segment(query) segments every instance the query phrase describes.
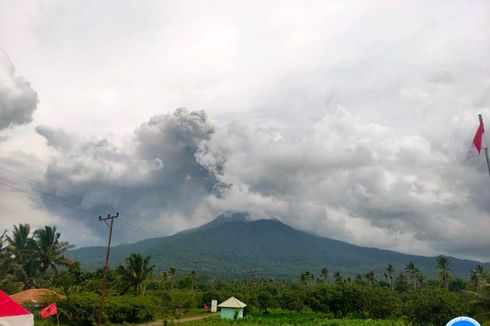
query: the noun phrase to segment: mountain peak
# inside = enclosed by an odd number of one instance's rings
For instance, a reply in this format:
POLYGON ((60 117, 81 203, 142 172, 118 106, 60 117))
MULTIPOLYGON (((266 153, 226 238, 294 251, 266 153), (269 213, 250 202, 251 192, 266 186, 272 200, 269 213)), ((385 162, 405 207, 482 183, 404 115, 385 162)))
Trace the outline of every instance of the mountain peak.
POLYGON ((216 227, 223 224, 231 222, 243 222, 245 223, 250 221, 250 216, 248 212, 244 211, 245 212, 233 211, 228 211, 223 213, 218 216, 213 220, 212 221, 201 226, 197 229, 206 229, 212 227, 216 227))

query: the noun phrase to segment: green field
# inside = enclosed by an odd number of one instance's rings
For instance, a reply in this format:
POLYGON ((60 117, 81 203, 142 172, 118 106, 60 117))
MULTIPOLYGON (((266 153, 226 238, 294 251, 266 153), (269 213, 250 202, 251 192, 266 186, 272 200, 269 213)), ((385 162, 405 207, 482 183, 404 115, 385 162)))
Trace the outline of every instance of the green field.
POLYGON ((401 321, 362 319, 329 319, 326 315, 312 312, 304 313, 297 312, 291 313, 279 310, 276 310, 271 313, 265 314, 255 314, 252 316, 247 316, 237 321, 221 320, 220 317, 212 317, 197 321, 185 323, 187 325, 197 326, 220 325, 292 325, 290 326, 297 325, 314 326, 318 325, 331 326, 402 326, 409 325, 401 321))
POLYGON ((200 326, 217 325, 279 325, 292 326, 294 325, 315 326, 319 325, 328 326, 401 326, 406 324, 400 321, 399 322, 387 320, 373 320, 365 319, 367 320, 355 319, 326 319, 319 317, 306 315, 304 316, 293 316, 276 315, 268 317, 252 317, 250 316, 238 321, 223 321, 218 317, 214 317, 198 321, 186 323, 186 325, 200 326))
MULTIPOLYGON (((300 313, 295 313, 291 314, 285 313, 275 313, 269 315, 249 316, 237 321, 230 321, 222 320, 218 317, 212 317, 197 321, 184 323, 185 325, 200 326, 204 326, 219 325, 223 326, 228 325, 265 325, 298 326, 410 326, 413 324, 398 320, 384 320, 362 319, 329 319, 323 316, 313 313, 308 313, 304 314, 300 313)), ((482 322, 481 326, 490 326, 490 323, 482 322)))

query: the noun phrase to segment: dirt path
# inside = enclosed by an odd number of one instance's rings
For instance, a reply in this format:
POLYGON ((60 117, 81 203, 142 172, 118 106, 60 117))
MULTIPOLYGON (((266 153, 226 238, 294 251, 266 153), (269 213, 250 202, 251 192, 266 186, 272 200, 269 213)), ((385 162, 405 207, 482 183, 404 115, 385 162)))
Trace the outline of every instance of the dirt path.
MULTIPOLYGON (((169 320, 169 325, 171 325, 179 323, 183 323, 204 319, 210 317, 216 316, 219 314, 217 313, 209 313, 201 315, 186 318, 171 320, 169 320)), ((157 321, 149 322, 147 323, 137 325, 139 326, 162 326, 163 324, 163 320, 159 320, 157 321)))

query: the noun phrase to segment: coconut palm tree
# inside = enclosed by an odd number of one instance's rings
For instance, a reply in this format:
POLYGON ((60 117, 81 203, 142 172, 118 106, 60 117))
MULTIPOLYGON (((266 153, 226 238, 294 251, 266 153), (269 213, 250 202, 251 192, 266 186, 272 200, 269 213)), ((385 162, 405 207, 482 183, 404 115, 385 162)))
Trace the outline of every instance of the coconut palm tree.
POLYGON ((22 267, 11 258, 11 254, 8 249, 7 244, 7 238, 6 234, 7 230, 5 230, 0 236, 0 288, 6 288, 8 284, 12 285, 16 281, 14 276, 20 272, 22 267))
POLYGON ((478 264, 471 272, 471 278, 470 276, 471 286, 473 291, 477 292, 481 289, 483 273, 484 273, 484 269, 482 265, 478 264))
POLYGON ((300 282, 304 287, 307 284, 310 272, 309 274, 309 272, 305 272, 300 275, 300 282))
POLYGON ((7 242, 6 238, 6 234, 7 230, 6 229, 0 237, 0 279, 3 279, 6 275, 10 269, 10 258, 6 248, 6 242, 7 242))
POLYGON ((163 272, 161 275, 161 283, 163 286, 164 291, 166 291, 168 283, 169 278, 169 274, 167 272, 163 272))
POLYGON ((170 267, 169 272, 171 279, 171 288, 172 290, 174 286, 174 282, 176 277, 177 271, 175 267, 170 267))
POLYGON ((338 271, 334 273, 333 278, 334 276, 335 283, 339 284, 343 282, 344 280, 340 272, 338 271))
POLYGON ((329 271, 327 267, 325 266, 323 266, 320 271, 320 278, 323 278, 323 281, 326 281, 328 277, 329 271))
POLYGON ((144 294, 144 287, 145 281, 151 278, 153 270, 156 265, 150 265, 150 257, 146 255, 146 257, 139 253, 134 253, 125 258, 125 264, 118 267, 117 271, 121 276, 124 281, 133 288, 135 295, 144 294))
POLYGON ((363 276, 366 278, 367 282, 369 285, 373 285, 377 283, 377 281, 375 273, 373 271, 369 271, 363 276))
POLYGON ((191 270, 189 274, 191 278, 191 290, 194 290, 195 282, 197 277, 197 273, 196 270, 191 270))
POLYGON ((32 259, 35 254, 36 249, 36 243, 31 235, 30 228, 30 224, 20 224, 18 225, 14 225, 12 232, 12 236, 7 236, 8 248, 14 260, 20 263, 22 263, 27 260, 32 259))
POLYGON ((31 233, 29 224, 21 224, 17 225, 14 225, 11 236, 6 237, 8 245, 6 249, 9 256, 10 264, 10 268, 14 268, 15 272, 11 269, 10 273, 15 275, 15 279, 19 282, 21 282, 24 289, 29 289, 35 287, 39 278, 40 259, 38 246, 31 233))
POLYGON ((399 292, 404 292, 408 290, 409 286, 408 279, 405 273, 402 272, 395 278, 394 283, 394 289, 399 292))
POLYGON ((300 283, 303 285, 310 286, 312 282, 315 278, 314 274, 313 274, 308 271, 306 271, 300 275, 300 283))
POLYGON ((441 284, 441 286, 447 289, 449 288, 449 284, 451 275, 450 276, 449 260, 447 256, 439 255, 437 258, 437 266, 439 270, 438 277, 439 275, 439 280, 441 284))
POLYGON ((405 270, 407 273, 412 283, 414 290, 418 289, 422 286, 424 277, 423 276, 423 275, 413 262, 409 262, 405 268, 405 270))
POLYGON ((46 226, 43 228, 39 229, 34 232, 34 237, 38 250, 40 265, 40 271, 43 275, 51 268, 57 275, 57 266, 68 266, 73 262, 63 255, 67 250, 75 247, 67 242, 59 241, 60 233, 56 232, 56 226, 46 226))
POLYGON ((394 269, 392 265, 393 264, 388 264, 388 265, 386 269, 384 274, 386 281, 391 289, 395 288, 394 287, 394 279, 393 277, 394 269))
POLYGON ((416 288, 419 289, 424 285, 425 279, 424 275, 423 274, 417 267, 415 270, 415 276, 416 288))
POLYGON ((354 279, 354 283, 362 285, 363 284, 365 284, 364 281, 363 277, 359 272, 354 279))

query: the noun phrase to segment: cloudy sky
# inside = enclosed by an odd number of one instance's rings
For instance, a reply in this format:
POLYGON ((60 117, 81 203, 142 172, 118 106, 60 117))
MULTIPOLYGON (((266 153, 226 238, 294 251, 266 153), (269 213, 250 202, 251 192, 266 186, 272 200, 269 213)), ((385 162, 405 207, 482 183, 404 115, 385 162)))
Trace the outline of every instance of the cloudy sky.
POLYGON ((490 2, 484 1, 154 1, 44 1, 0 0, 0 227, 9 229, 13 223, 56 224, 65 238, 78 246, 105 244, 106 229, 97 216, 121 212, 116 226, 115 243, 169 234, 204 223, 226 210, 248 210, 253 218, 277 218, 293 227, 356 244, 427 255, 443 254, 490 261, 490 181, 483 156, 464 161, 478 124, 478 112, 490 123, 490 2))

